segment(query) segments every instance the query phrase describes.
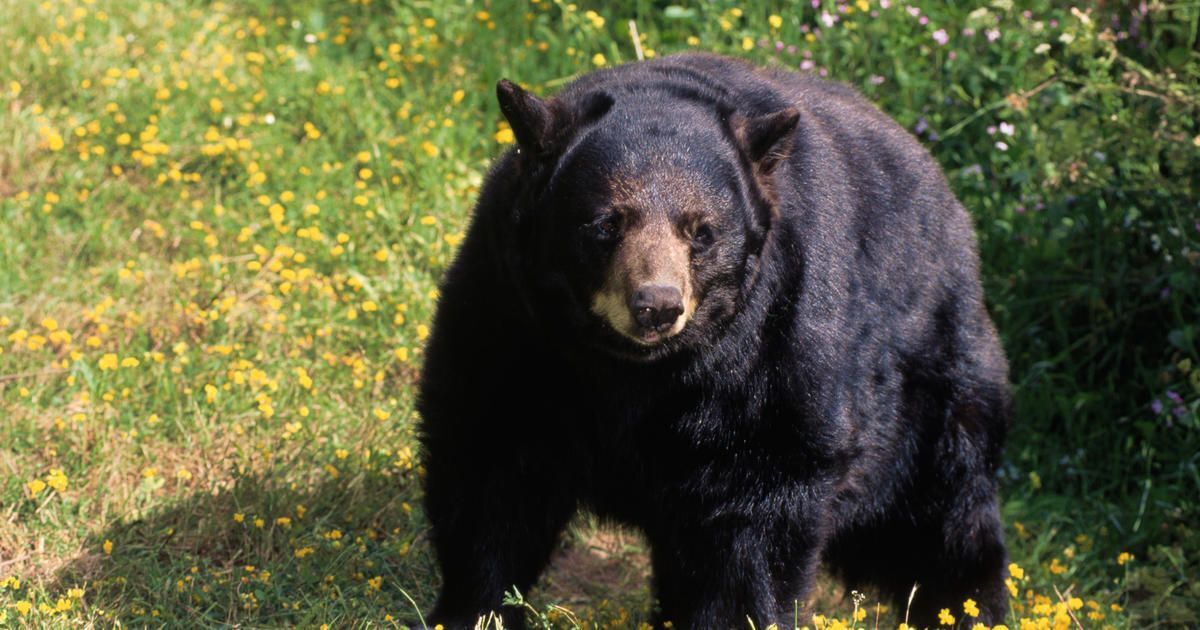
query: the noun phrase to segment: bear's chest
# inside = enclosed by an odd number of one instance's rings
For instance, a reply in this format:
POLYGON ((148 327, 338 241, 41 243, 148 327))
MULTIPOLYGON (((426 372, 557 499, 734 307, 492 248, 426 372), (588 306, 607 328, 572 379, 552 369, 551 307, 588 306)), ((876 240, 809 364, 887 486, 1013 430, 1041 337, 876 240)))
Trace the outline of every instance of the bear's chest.
POLYGON ((572 449, 586 503, 599 513, 636 524, 643 515, 655 513, 680 502, 721 502, 743 497, 754 488, 771 486, 762 481, 794 475, 800 483, 797 461, 804 458, 805 448, 786 432, 788 421, 773 408, 728 395, 717 403, 700 392, 659 392, 656 396, 641 397, 630 394, 590 401, 578 412, 583 430, 578 433, 572 449))

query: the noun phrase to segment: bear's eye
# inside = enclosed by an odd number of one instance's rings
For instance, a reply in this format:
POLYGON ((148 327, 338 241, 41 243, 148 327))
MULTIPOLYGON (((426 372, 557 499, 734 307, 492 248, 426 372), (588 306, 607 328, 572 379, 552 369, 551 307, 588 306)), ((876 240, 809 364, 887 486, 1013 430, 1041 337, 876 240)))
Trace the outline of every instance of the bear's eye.
POLYGON ((597 239, 607 241, 613 240, 619 236, 622 226, 622 216, 617 213, 610 213, 600 217, 591 223, 589 227, 597 239))
POLYGON ((698 251, 703 251, 712 245, 715 239, 715 234, 710 224, 701 224, 695 231, 692 237, 692 245, 698 251))

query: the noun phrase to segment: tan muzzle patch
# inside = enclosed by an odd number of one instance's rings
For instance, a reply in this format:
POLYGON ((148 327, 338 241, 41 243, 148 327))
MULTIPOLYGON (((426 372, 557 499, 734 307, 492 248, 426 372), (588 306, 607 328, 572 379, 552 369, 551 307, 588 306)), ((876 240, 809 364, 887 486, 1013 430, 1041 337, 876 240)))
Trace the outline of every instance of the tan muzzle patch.
POLYGON ((611 327, 622 335, 642 345, 653 345, 681 332, 695 312, 696 302, 692 288, 690 268, 690 245, 673 230, 667 221, 644 222, 627 233, 614 255, 603 285, 592 298, 591 311, 606 320, 611 327), (679 298, 678 310, 668 306, 657 312, 648 313, 649 306, 639 309, 634 309, 634 301, 639 292, 651 287, 677 289, 679 298), (672 322, 666 320, 671 316, 662 314, 679 312, 672 322))

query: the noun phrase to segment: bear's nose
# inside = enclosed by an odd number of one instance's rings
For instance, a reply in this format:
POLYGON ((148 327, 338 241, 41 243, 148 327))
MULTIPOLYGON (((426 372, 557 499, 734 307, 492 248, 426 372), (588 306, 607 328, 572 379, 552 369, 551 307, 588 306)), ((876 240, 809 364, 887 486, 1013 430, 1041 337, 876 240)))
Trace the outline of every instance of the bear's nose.
POLYGON ((638 289, 634 294, 630 302, 630 306, 634 319, 643 330, 661 333, 670 329, 683 312, 682 295, 681 291, 674 286, 660 285, 647 285, 638 289))

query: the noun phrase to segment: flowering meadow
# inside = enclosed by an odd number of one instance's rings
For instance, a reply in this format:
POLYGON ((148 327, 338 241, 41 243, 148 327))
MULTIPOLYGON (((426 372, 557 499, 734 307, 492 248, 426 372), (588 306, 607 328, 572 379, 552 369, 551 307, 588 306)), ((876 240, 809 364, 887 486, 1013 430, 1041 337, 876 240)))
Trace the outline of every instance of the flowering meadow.
MULTIPOLYGON (((460 241, 489 162, 514 141, 494 102, 494 81, 506 76, 547 95, 584 71, 683 50, 709 50, 801 69, 854 85, 922 140, 944 166, 953 188, 977 220, 990 305, 1012 361, 1018 408, 1001 484, 1011 555, 1009 628, 1196 627, 1200 620, 1200 194, 1200 4, 1126 1, 1102 8, 1009 0, 970 4, 885 0, 774 2, 404 1, 0 0, 0 627, 189 626, 421 627, 438 579, 420 506, 421 464, 415 449, 413 395, 440 277, 460 241)), ((552 571, 534 592, 511 596, 542 627, 630 627, 645 620, 651 606, 644 549, 636 536, 582 520, 575 524, 552 571)), ((904 613, 829 580, 814 602, 798 602, 796 626, 821 629, 903 627, 904 613)), ((977 628, 974 601, 942 612, 942 627, 977 628)))

